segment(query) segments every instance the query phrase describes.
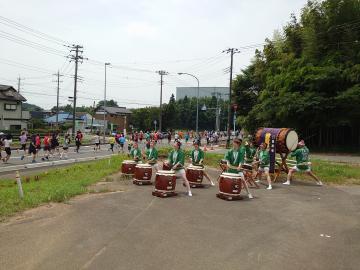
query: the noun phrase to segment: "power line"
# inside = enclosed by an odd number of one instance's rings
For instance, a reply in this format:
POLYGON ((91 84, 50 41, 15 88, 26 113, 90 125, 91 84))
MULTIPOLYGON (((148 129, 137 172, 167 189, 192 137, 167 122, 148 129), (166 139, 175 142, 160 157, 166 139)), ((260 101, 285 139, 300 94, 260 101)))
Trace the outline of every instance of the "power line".
POLYGON ((0 17, 0 23, 4 24, 10 27, 12 27, 23 32, 26 32, 39 38, 45 39, 45 40, 56 43, 60 45, 66 44, 70 44, 70 43, 61 39, 50 35, 39 31, 19 23, 5 17, 1 16, 0 17))
POLYGON ((64 57, 65 52, 59 50, 34 42, 28 40, 20 37, 18 37, 15 35, 10 34, 4 31, 0 30, 0 37, 19 44, 22 45, 33 48, 42 52, 43 52, 59 56, 64 57))

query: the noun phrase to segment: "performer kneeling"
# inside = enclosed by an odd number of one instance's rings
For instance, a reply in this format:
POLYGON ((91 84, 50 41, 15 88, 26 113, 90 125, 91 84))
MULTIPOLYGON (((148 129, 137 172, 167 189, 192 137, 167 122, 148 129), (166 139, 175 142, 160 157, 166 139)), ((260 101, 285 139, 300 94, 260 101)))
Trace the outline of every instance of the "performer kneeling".
POLYGON ((141 152, 138 148, 138 143, 136 142, 135 141, 130 152, 130 156, 134 161, 139 162, 141 159, 141 152))
POLYGON ((261 177, 264 172, 266 177, 268 184, 268 185, 267 189, 270 190, 272 189, 271 178, 269 173, 270 161, 270 156, 268 148, 267 150, 267 145, 266 143, 262 143, 260 146, 260 150, 258 154, 259 161, 256 163, 259 163, 258 174, 259 179, 261 180, 261 177))
MULTIPOLYGON (((193 142, 194 148, 191 153, 191 161, 192 165, 197 166, 201 166, 203 169, 204 167, 203 163, 204 159, 204 153, 199 147, 200 143, 197 139, 193 142)), ((210 179, 208 175, 205 171, 205 168, 203 174, 206 179, 210 182, 212 186, 215 186, 214 182, 210 179)))
POLYGON ((185 156, 183 151, 180 149, 181 143, 180 141, 175 141, 174 146, 174 150, 171 151, 168 157, 168 162, 172 169, 176 172, 176 176, 180 178, 184 181, 186 188, 187 188, 188 196, 192 196, 192 193, 190 187, 189 182, 186 177, 186 173, 184 167, 185 156))
POLYGON ((243 140, 236 138, 233 141, 233 148, 226 153, 224 158, 227 162, 227 172, 232 173, 238 174, 240 175, 246 191, 248 195, 248 196, 251 200, 253 197, 249 190, 247 183, 246 183, 244 175, 241 170, 241 166, 244 161, 245 149, 244 147, 240 147, 243 140))
POLYGON ((155 149, 155 145, 154 141, 150 141, 150 145, 149 149, 146 150, 145 154, 145 158, 147 162, 147 163, 151 165, 155 172, 155 174, 158 170, 158 166, 157 162, 158 156, 158 152, 156 148, 155 149))
POLYGON ((287 179, 288 180, 282 184, 289 185, 290 185, 291 178, 294 173, 297 172, 304 172, 312 177, 317 183, 317 185, 321 186, 323 185, 321 181, 319 179, 311 170, 311 164, 309 161, 309 150, 305 145, 305 144, 304 140, 301 140, 298 144, 297 149, 290 154, 291 157, 295 157, 297 165, 290 169, 288 173, 287 179))

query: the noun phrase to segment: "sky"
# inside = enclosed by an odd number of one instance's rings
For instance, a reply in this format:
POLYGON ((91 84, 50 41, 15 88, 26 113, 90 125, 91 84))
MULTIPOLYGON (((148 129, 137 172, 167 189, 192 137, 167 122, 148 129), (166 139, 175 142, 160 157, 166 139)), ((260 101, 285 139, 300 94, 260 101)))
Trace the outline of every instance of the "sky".
POLYGON ((164 70, 169 74, 164 76, 163 101, 167 102, 172 94, 176 92, 176 87, 196 86, 196 79, 186 75, 177 75, 178 72, 191 73, 199 78, 200 86, 213 87, 229 86, 229 74, 227 70, 230 65, 230 55, 221 52, 229 47, 238 48, 242 51, 234 56, 234 77, 244 68, 251 63, 256 48, 247 49, 242 47, 258 43, 258 50, 266 38, 271 38, 275 30, 281 30, 289 20, 291 12, 298 15, 307 0, 135 0, 130 1, 120 0, 65 0, 59 1, 37 0, 8 1, 0 0, 0 84, 13 85, 17 90, 18 78, 20 76, 20 91, 30 103, 49 109, 56 105, 56 76, 52 75, 59 70, 62 75, 60 86, 60 105, 70 104, 69 97, 73 96, 74 78, 74 62, 69 62, 70 46, 74 44, 82 45, 84 61, 79 66, 79 73, 81 80, 78 85, 78 98, 77 105, 89 106, 104 98, 104 62, 112 63, 107 69, 107 99, 115 99, 121 107, 135 108, 159 104, 160 96, 160 77, 155 71, 164 70))

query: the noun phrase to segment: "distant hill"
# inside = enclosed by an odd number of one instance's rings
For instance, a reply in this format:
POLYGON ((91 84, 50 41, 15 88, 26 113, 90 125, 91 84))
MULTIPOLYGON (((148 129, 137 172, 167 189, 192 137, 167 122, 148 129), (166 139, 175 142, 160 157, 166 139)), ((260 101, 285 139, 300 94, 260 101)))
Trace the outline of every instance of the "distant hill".
POLYGON ((26 111, 43 111, 44 109, 34 104, 27 103, 23 103, 22 105, 22 109, 26 111))

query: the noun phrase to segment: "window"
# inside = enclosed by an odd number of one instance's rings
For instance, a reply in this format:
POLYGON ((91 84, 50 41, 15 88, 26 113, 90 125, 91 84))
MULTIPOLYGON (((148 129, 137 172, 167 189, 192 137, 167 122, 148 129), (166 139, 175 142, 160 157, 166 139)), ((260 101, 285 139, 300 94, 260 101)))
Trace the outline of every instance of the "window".
POLYGON ((12 131, 16 131, 21 130, 22 126, 21 128, 21 125, 10 125, 10 130, 12 131))
POLYGON ((11 110, 15 111, 17 109, 17 105, 15 104, 4 104, 4 109, 7 110, 11 110))

